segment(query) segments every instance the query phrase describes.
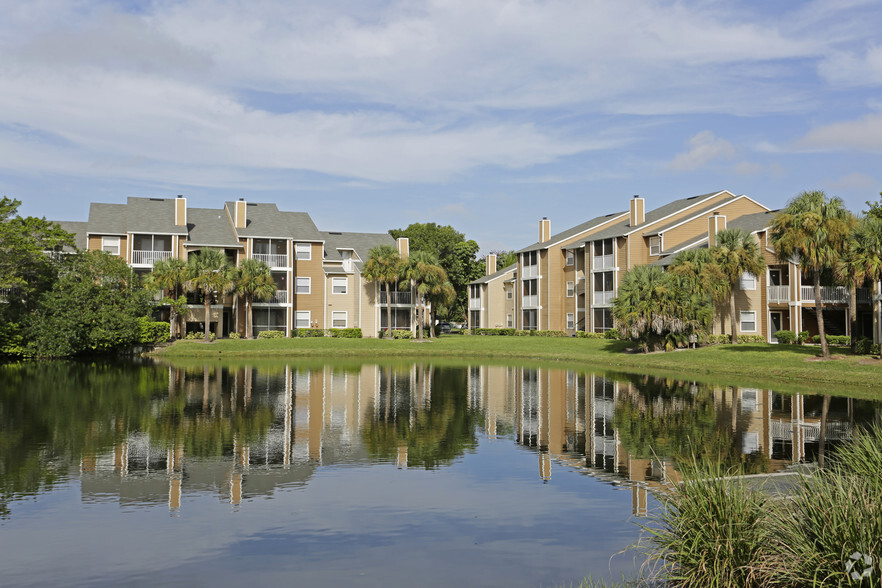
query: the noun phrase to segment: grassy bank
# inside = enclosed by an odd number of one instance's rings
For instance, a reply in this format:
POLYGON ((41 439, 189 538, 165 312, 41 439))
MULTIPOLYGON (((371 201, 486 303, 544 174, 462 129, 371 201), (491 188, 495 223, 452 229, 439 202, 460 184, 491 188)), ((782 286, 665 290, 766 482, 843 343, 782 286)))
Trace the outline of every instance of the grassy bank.
POLYGON ((347 359, 423 359, 478 360, 489 363, 512 363, 536 365, 551 363, 564 367, 643 374, 721 384, 774 389, 784 392, 811 392, 882 397, 882 364, 865 356, 839 356, 833 361, 815 361, 820 351, 813 347, 760 344, 725 345, 649 355, 625 353, 626 342, 591 339, 519 337, 454 336, 423 342, 400 340, 313 338, 297 339, 223 340, 208 344, 196 341, 181 341, 155 352, 155 356, 171 360, 183 359, 242 360, 298 358, 347 359))

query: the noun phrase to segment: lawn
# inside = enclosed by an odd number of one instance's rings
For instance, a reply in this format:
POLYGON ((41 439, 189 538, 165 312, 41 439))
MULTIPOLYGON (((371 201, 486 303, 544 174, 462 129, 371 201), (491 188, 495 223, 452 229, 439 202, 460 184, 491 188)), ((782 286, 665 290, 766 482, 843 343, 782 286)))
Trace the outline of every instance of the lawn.
POLYGON ((715 384, 774 389, 783 392, 847 394, 869 397, 882 397, 882 363, 866 356, 850 356, 846 350, 833 350, 835 360, 819 362, 820 351, 817 347, 761 344, 723 345, 664 353, 645 354, 625 352, 628 344, 622 341, 564 338, 449 335, 424 342, 405 340, 314 338, 297 339, 221 340, 208 344, 198 341, 181 341, 156 351, 152 355, 169 360, 188 359, 254 360, 275 358, 350 359, 477 360, 483 363, 516 363, 520 365, 539 365, 552 363, 560 367, 655 375, 715 384))

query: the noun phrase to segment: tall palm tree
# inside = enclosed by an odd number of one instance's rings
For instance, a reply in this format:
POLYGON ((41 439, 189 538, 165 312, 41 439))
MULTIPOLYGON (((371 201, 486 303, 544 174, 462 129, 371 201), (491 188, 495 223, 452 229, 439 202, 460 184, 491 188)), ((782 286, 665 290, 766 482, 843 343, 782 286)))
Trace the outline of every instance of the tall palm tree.
POLYGON ((850 231, 856 222, 854 216, 848 211, 840 198, 828 198, 823 191, 806 191, 793 198, 772 222, 772 241, 779 258, 784 259, 796 258, 803 269, 813 272, 816 311, 823 358, 829 359, 830 355, 825 332, 821 291, 821 271, 833 267, 845 248, 850 231))
POLYGON ((278 288, 272 276, 270 268, 266 263, 252 258, 243 260, 235 271, 233 289, 244 297, 246 308, 246 328, 245 339, 251 339, 253 326, 253 300, 269 300, 277 292, 278 288))
POLYGON ((857 341, 855 334, 856 316, 856 288, 860 286, 864 280, 871 280, 874 306, 878 304, 875 300, 878 293, 878 283, 882 276, 882 221, 879 217, 867 215, 859 220, 849 236, 846 251, 835 267, 838 278, 846 280, 853 287, 851 292, 852 350, 854 351, 857 341))
POLYGON ((765 264, 758 242, 748 233, 741 229, 725 229, 716 234, 716 245, 713 249, 717 264, 728 282, 729 294, 730 329, 733 344, 738 342, 736 329, 735 302, 735 290, 743 273, 748 273, 758 276, 765 270, 765 264))
POLYGON ((210 307, 213 299, 229 291, 233 284, 231 269, 223 252, 217 249, 206 248, 189 256, 188 261, 189 277, 188 286, 191 290, 200 292, 203 296, 205 316, 204 331, 204 342, 210 342, 210 307))
POLYGON ((393 246, 383 244, 370 249, 362 273, 365 279, 375 281, 385 286, 387 302, 386 306, 387 318, 387 335, 391 336, 392 323, 391 316, 391 285, 399 282, 403 267, 403 262, 397 249, 393 246))
POLYGON ((434 284, 443 283, 442 274, 446 279, 446 274, 439 264, 437 256, 425 251, 415 251, 409 256, 403 273, 404 277, 412 283, 418 295, 418 323, 419 331, 418 338, 424 340, 425 305, 426 296, 432 289, 434 284))
POLYGON ((449 306, 455 302, 457 293, 451 282, 446 278, 442 283, 433 285, 428 295, 431 308, 430 324, 434 327, 430 331, 430 337, 434 336, 433 334, 435 322, 436 309, 442 306, 449 306))
POLYGON ((183 292, 189 278, 188 265, 183 260, 176 258, 156 261, 151 272, 148 277, 148 288, 165 291, 170 307, 170 337, 174 337, 176 327, 180 334, 179 318, 183 292))

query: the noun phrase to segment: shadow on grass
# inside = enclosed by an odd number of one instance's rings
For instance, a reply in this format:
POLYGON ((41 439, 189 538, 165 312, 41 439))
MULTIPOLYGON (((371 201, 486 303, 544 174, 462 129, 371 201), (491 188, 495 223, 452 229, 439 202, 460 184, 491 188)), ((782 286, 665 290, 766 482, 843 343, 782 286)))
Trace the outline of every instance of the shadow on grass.
MULTIPOLYGON (((796 345, 789 345, 757 344, 745 343, 743 344, 729 344, 717 346, 721 352, 749 352, 788 353, 800 355, 813 356, 819 356, 821 353, 821 347, 815 347, 796 345)), ((850 354, 850 350, 846 348, 837 348, 831 347, 831 353, 844 354, 850 354)))

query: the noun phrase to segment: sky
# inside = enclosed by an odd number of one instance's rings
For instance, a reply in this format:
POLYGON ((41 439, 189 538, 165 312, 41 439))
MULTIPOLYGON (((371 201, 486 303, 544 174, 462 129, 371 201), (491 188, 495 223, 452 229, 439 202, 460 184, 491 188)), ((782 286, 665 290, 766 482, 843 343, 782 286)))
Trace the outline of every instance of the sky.
POLYGON ((59 220, 87 220, 89 202, 123 203, 127 197, 188 197, 188 206, 217 208, 230 199, 277 203, 281 210, 308 212, 321 230, 381 232, 419 222, 448 223, 487 250, 518 249, 537 241, 539 218, 548 217, 555 233, 601 214, 626 210, 633 194, 644 196, 648 210, 679 198, 726 189, 776 209, 804 190, 824 190, 858 213, 882 191, 882 4, 879 0, 796 1, 632 0, 146 0, 116 1, 0 0, 0 194, 21 200, 20 214, 59 220))

